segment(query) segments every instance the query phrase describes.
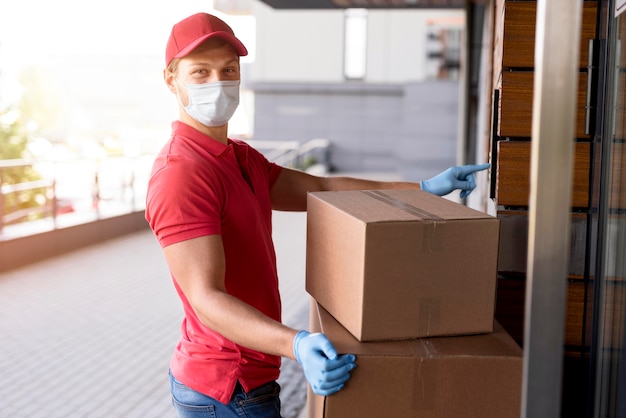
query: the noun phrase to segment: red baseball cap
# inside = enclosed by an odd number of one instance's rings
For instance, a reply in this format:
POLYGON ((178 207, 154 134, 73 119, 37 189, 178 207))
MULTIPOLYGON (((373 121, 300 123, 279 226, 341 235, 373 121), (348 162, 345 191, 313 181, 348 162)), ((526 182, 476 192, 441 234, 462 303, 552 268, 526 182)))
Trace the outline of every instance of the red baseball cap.
POLYGON ((166 65, 167 67, 174 58, 180 58, 187 55, 204 41, 210 38, 215 37, 221 38, 231 45, 239 56, 244 56, 249 53, 241 41, 235 37, 233 30, 222 20, 215 16, 205 13, 198 13, 184 19, 173 26, 166 48, 166 65))

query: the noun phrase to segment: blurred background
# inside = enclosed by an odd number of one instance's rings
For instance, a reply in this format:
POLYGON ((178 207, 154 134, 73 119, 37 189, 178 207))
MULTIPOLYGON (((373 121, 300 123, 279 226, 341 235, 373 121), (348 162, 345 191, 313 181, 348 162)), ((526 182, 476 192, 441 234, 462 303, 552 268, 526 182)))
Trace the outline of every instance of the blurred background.
MULTIPOLYGON (((176 101, 163 83, 164 49, 172 25, 186 16, 202 11, 216 14, 230 24, 250 52, 242 61, 242 101, 229 126, 229 135, 249 142, 274 162, 319 174, 346 174, 385 180, 426 178, 458 162, 461 79, 465 8, 278 10, 258 0, 184 0, 166 3, 142 0, 89 3, 74 0, 33 0, 3 4, 0 11, 0 367, 8 377, 0 386, 0 417, 173 417, 167 386, 167 367, 177 336, 181 313, 162 255, 143 218, 146 188, 153 158, 169 138, 171 122, 177 118, 176 101)), ((274 225, 285 324, 304 329, 308 326, 308 298, 304 290, 305 214, 275 213, 274 225)), ((302 416, 306 392, 300 366, 285 358, 281 378, 284 417, 302 416)))
POLYGON ((389 173, 411 180, 426 179, 460 160, 458 132, 461 64, 464 38, 465 12, 462 8, 438 9, 372 9, 296 10, 275 9, 257 0, 239 1, 184 0, 172 5, 144 0, 129 2, 118 0, 90 5, 74 0, 45 1, 35 0, 4 5, 0 14, 0 183, 4 189, 0 196, 0 240, 40 230, 143 209, 146 183, 153 157, 168 138, 171 122, 176 116, 176 102, 163 83, 164 49, 172 24, 197 11, 213 12, 229 23, 251 53, 243 58, 242 102, 229 125, 230 135, 253 143, 271 159, 282 164, 318 172, 389 173))

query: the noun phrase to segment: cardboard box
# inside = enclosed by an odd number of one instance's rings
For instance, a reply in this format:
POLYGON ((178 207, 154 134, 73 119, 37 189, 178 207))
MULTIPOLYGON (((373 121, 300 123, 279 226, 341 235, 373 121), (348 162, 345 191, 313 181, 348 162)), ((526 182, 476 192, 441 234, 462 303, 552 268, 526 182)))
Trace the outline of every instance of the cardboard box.
POLYGON ((460 335, 492 332, 494 319, 499 231, 499 220, 492 216, 420 190, 390 190, 386 191, 355 191, 310 193, 308 197, 306 280, 306 290, 360 341, 398 340, 432 336, 460 335))
POLYGON ((507 418, 519 418, 521 402, 523 351, 496 321, 493 333, 469 336, 427 338, 402 341, 380 342, 359 342, 326 311, 314 302, 311 307, 311 331, 325 333, 340 353, 355 353, 358 367, 352 371, 350 379, 342 390, 328 397, 313 394, 309 386, 307 400, 307 418, 360 418, 374 415, 378 416, 400 418, 484 418, 488 417, 507 418))

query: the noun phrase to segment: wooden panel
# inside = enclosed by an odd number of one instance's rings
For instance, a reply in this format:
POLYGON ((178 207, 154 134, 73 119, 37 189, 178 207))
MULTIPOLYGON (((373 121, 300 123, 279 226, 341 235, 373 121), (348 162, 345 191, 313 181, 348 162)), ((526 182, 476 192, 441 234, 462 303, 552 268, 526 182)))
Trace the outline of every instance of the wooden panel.
MULTIPOLYGON (((528 206, 530 190, 530 175, 531 141, 498 141, 497 166, 496 204, 507 206, 528 206)), ((586 208, 588 204, 588 195, 590 168, 590 143, 575 143, 572 200, 572 206, 586 208)))
MULTIPOLYGON (((498 135, 502 137, 531 137, 532 123, 533 90, 534 76, 534 72, 502 72, 499 110, 498 135)), ((576 138, 589 138, 589 135, 585 134, 585 114, 587 73, 579 73, 578 85, 576 126, 575 131, 576 138)))
MULTIPOLYGON (((524 275, 527 270, 527 249, 529 224, 527 211, 515 210, 501 210, 497 212, 497 217, 500 221, 500 236, 498 256, 498 272, 503 275, 518 274, 524 275)), ((570 248, 567 274, 573 278, 583 278, 585 273, 585 267, 587 240, 587 215, 579 213, 572 213, 570 223, 570 248)))
MULTIPOLYGON (((585 299, 586 298, 584 282, 577 281, 568 283, 567 294, 566 315, 565 334, 565 338, 564 342, 566 346, 589 346, 591 334, 591 316, 588 318, 585 317, 585 310, 586 306, 585 299), (589 322, 585 326, 585 319, 589 322)), ((588 302, 592 303, 593 298, 589 294, 587 297, 588 302)), ((589 285, 590 293, 592 288, 589 285)))
MULTIPOLYGON (((504 32, 502 42, 502 67, 507 68, 525 68, 534 67, 535 30, 536 26, 536 1, 505 1, 504 11, 501 17, 504 21, 504 32)), ((597 2, 583 2, 581 29, 579 67, 587 67, 588 55, 588 42, 595 37, 596 27, 596 18, 597 2)))
POLYGON ((502 68, 503 37, 504 31, 504 6, 505 0, 496 0, 495 3, 493 37, 493 55, 492 60, 493 64, 492 73, 492 84, 493 88, 497 88, 502 68))
MULTIPOLYGON (((523 346, 524 338, 524 317, 526 280, 501 277, 498 281, 495 318, 519 344, 523 346)), ((572 347, 584 347, 589 345, 591 324, 591 316, 585 317, 584 312, 587 307, 585 303, 585 297, 591 303, 591 295, 585 295, 585 284, 581 281, 569 281, 567 287, 566 321, 565 328, 564 345, 572 347), (589 322, 584 330, 585 318, 589 322)))
POLYGON ((605 301, 606 306, 605 311, 610 313, 610 318, 605 315, 604 341, 602 346, 609 347, 619 347, 623 349, 624 339, 624 325, 626 322, 626 282, 621 281, 607 281, 605 291, 606 296, 605 301))
POLYGON ((619 53, 620 59, 620 68, 622 69, 626 69, 626 25, 622 24, 619 24, 618 35, 618 39, 620 39, 620 42, 619 46, 620 48, 619 53))
MULTIPOLYGON (((524 207, 528 206, 528 202, 530 190, 530 163, 531 143, 527 141, 498 141, 498 151, 496 191, 496 204, 505 206, 524 207)), ((580 142, 575 145, 573 190, 572 207, 587 207, 590 169, 590 144, 580 142)), ((610 188, 610 209, 626 209, 626 156, 626 144, 617 141, 613 146, 611 168, 611 174, 614 187, 610 188)))
POLYGON ((523 346, 524 336, 524 320, 525 298, 525 292, 526 280, 520 279, 499 278, 497 285, 497 292, 495 314, 495 318, 506 330, 514 339, 517 343, 523 346))
POLYGON ((611 173, 612 180, 612 185, 610 189, 610 207, 613 209, 626 209, 626 144, 622 143, 613 143, 613 147, 611 159, 612 168, 611 173))
MULTIPOLYGON (((615 139, 622 140, 626 139, 626 73, 620 73, 616 90, 615 121, 615 139)), ((626 45, 626 34, 624 34, 622 45, 626 45)), ((626 55, 626 50, 622 50, 620 53, 626 55)), ((623 56, 621 60, 626 60, 623 56)), ((620 26, 626 26, 625 24, 620 26)))

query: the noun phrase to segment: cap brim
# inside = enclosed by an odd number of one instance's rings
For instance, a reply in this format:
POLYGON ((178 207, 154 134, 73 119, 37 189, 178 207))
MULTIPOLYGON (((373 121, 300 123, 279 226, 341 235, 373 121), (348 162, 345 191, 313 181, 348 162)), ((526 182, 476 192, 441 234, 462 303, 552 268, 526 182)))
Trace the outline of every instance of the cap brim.
POLYGON ((208 39, 213 38, 219 38, 225 41, 234 48, 235 52, 240 56, 246 56, 248 52, 243 43, 234 36, 226 32, 213 32, 213 33, 203 36, 197 39, 178 52, 173 58, 180 58, 184 57, 190 53, 201 44, 208 39))

